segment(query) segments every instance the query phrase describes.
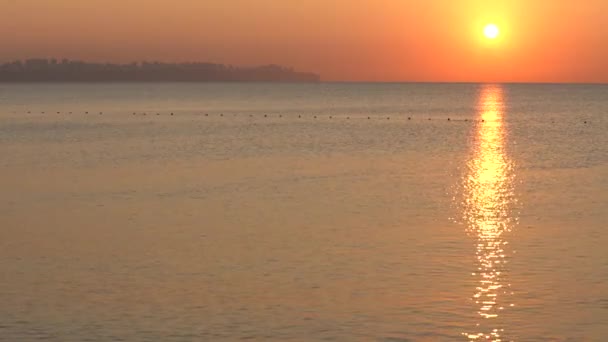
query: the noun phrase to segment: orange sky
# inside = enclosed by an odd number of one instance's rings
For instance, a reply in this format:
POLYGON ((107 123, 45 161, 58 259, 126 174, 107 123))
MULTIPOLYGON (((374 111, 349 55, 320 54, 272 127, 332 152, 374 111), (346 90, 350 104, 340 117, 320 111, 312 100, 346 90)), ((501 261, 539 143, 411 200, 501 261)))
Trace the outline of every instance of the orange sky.
POLYGON ((0 61, 36 57, 63 57, 95 61, 128 62, 136 60, 187 61, 210 61, 237 65, 280 64, 321 73, 324 80, 372 81, 575 82, 608 82, 608 0, 435 0, 43 0, 0 0, 0 61), (490 42, 484 39, 481 33, 486 22, 498 23, 502 33, 498 40, 490 42))

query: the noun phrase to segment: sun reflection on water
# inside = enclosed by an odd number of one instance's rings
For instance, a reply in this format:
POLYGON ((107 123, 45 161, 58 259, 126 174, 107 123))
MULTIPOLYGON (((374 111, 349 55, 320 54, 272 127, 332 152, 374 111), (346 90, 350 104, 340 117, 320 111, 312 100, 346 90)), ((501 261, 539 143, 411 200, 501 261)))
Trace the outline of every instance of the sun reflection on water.
POLYGON ((513 166, 505 150, 506 133, 503 120, 504 103, 503 88, 497 85, 486 85, 481 90, 479 100, 479 122, 472 150, 472 156, 467 164, 468 171, 464 179, 464 209, 463 213, 468 233, 475 238, 476 243, 477 271, 472 274, 478 281, 473 297, 479 319, 475 332, 463 333, 471 340, 480 340, 501 341, 504 330, 499 318, 504 311, 515 304, 509 302, 511 292, 507 277, 507 235, 517 220, 511 211, 516 200, 513 191, 514 175, 513 166))

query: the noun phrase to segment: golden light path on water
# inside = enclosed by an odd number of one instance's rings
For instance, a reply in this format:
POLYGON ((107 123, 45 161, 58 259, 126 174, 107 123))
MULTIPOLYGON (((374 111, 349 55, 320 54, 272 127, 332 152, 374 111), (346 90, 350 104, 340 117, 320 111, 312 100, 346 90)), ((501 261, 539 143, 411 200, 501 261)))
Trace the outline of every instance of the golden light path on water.
POLYGON ((500 324, 500 317, 507 308, 515 305, 508 301, 511 293, 507 277, 507 235, 517 220, 511 211, 516 200, 513 192, 514 174, 512 164, 505 150, 505 144, 507 137, 503 119, 504 107, 504 89, 498 85, 486 85, 481 88, 479 99, 479 122, 472 149, 472 155, 467 165, 468 170, 464 180, 464 208, 463 212, 468 232, 476 241, 477 272, 472 275, 479 279, 472 298, 475 304, 479 320, 475 331, 463 333, 471 340, 479 340, 502 341, 505 327, 500 324))

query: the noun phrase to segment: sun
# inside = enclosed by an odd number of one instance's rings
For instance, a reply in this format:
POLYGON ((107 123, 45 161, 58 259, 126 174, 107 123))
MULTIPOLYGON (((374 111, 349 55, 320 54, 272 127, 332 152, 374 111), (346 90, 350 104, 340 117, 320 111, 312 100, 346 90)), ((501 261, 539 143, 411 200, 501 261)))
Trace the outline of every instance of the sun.
POLYGON ((500 34, 500 30, 497 25, 493 24, 488 24, 484 27, 483 32, 484 36, 489 39, 496 39, 500 34))

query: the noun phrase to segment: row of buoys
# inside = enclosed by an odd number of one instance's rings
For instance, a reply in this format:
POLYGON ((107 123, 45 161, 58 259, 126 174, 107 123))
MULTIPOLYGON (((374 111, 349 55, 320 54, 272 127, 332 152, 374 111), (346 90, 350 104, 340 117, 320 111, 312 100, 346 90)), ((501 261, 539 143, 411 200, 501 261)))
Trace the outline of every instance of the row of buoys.
MULTIPOLYGON (((138 113, 136 112, 132 112, 132 115, 137 115, 139 114, 145 116, 149 114, 147 112, 138 113)), ((155 112, 156 116, 160 116, 161 114, 159 112, 155 112)), ((224 117, 224 113, 220 113, 219 115, 220 117, 224 117)), ((319 117, 315 114, 312 118, 316 119, 319 117)), ((371 116, 367 116, 367 120, 371 120, 372 118, 371 116)), ((328 116, 329 119, 333 119, 333 115, 329 115, 331 116, 328 116)), ((351 116, 347 116, 345 119, 350 120, 351 116)), ((264 114, 264 118, 268 118, 268 114, 264 114)), ((174 115, 173 111, 168 115, 174 116, 174 115)), ((204 115, 207 117, 210 115, 206 112, 204 115)), ((386 117, 386 120, 390 120, 392 118, 390 117, 386 117)), ((412 117, 407 117, 407 120, 412 120, 412 117)), ((89 112, 85 110, 84 114, 89 114, 89 112)), ((41 114, 45 114, 47 112, 43 111, 42 110, 41 114)), ((98 115, 103 115, 103 112, 99 112, 98 115)), ((284 116, 280 113, 279 118, 281 118, 284 116)), ((249 114, 249 117, 253 117, 253 114, 249 114)), ((302 118, 302 117, 301 113, 298 117, 298 118, 302 118)), ((29 111, 26 113, 30 114, 33 112, 29 111)), ((69 111, 71 112, 67 112, 68 114, 72 114, 73 112, 69 111)), ((60 110, 59 112, 58 110, 57 114, 61 114, 60 110)), ((433 118, 428 118, 429 122, 433 118)), ((451 117, 446 120, 451 121, 451 117)), ((485 122, 485 120, 481 120, 481 122, 485 122)), ((468 119, 463 120, 468 122, 468 119)), ((151 113, 150 113, 151 116, 153 114, 151 113)), ((587 123, 586 120, 585 123, 587 123)))
MULTIPOLYGON (((485 122, 485 120, 484 119, 478 120, 470 119, 472 120, 466 119, 462 120, 452 120, 451 118, 447 118, 447 121, 462 121, 467 122, 469 121, 474 122, 476 121, 481 122, 485 122)), ((391 119, 390 115, 386 117, 378 117, 378 119, 382 119, 391 120, 391 119)), ((370 120, 375 119, 368 115, 365 119, 370 120)), ((268 113, 263 115, 264 119, 269 117, 268 113)), ((316 115, 313 115, 314 120, 320 117, 316 115)), ((334 116, 331 115, 327 117, 330 119, 334 119, 334 116)), ((350 116, 346 116, 345 119, 350 120, 351 118, 350 116)), ((407 121, 408 119, 410 121, 414 119, 411 117, 407 117, 407 121)), ((298 114, 298 118, 302 118, 302 114, 298 114)), ((427 121, 432 121, 433 119, 428 117, 427 121)), ((249 113, 249 117, 254 117, 254 115, 249 113)), ((283 116, 284 115, 280 115, 277 117, 282 118, 283 116)), ((209 116, 209 114, 204 114, 205 116, 209 116)), ((223 113, 218 116, 223 116, 223 113)))
MULTIPOLYGON (((73 112, 69 111, 71 112, 64 112, 64 114, 73 114, 73 112)), ((45 111, 41 111, 40 114, 46 114, 46 112, 45 111)), ((85 111, 84 114, 90 114, 90 112, 89 111, 85 111)), ((27 111, 27 114, 32 114, 32 111, 27 111)), ((103 115, 103 112, 98 112, 99 115, 103 115)), ((60 114, 63 113, 59 111, 57 112, 56 113, 56 114, 60 114)))
MULTIPOLYGON (((141 114, 139 115, 147 116, 148 114, 147 112, 137 113, 138 112, 133 112, 132 115, 136 115, 141 114)), ((162 114, 157 112, 158 113, 155 113, 156 116, 160 116, 162 114)), ((175 114, 172 112, 169 114, 172 116, 175 114)), ((153 115, 151 112, 150 115, 153 115)))
MULTIPOLYGON (((448 116, 447 121, 454 122, 460 121, 463 122, 486 122, 486 119, 470 119, 466 118, 464 119, 453 119, 448 116)), ((378 119, 382 119, 391 120, 390 116, 385 117, 378 117, 378 119)), ((408 115, 407 120, 410 121, 415 119, 408 115)), ((317 119, 321 117, 317 115, 313 115, 313 119, 317 119)), ((329 115, 327 119, 334 119, 334 115, 329 115)), ((366 119, 369 120, 375 119, 371 116, 367 116, 366 119)), ((271 117, 269 114, 264 114, 263 117, 266 118, 271 117)), ((429 121, 437 120, 430 117, 426 119, 429 121)), ((283 118, 283 114, 279 114, 277 118, 283 118)), ((346 116, 345 119, 350 120, 352 116, 346 116)), ((304 118, 300 113, 297 118, 304 118)), ((254 117, 254 114, 249 114, 249 117, 254 117)), ((211 116, 207 113, 205 113, 204 116, 211 116)), ((219 114, 220 118, 224 116, 223 114, 219 114)), ((585 120, 583 123, 586 124, 589 122, 585 120)), ((234 116, 238 116, 235 113, 234 116)), ((556 123, 553 120, 552 123, 556 123)))
MULTIPOLYGON (((132 112, 132 115, 139 115, 137 114, 144 115, 144 116, 149 114, 152 115, 152 113, 142 112, 143 113, 132 112)), ((72 110, 68 112, 64 112, 64 114, 73 114, 72 110)), ((84 114, 91 114, 94 112, 85 111, 84 114)), ((100 111, 101 112, 98 112, 99 115, 103 115, 105 113, 100 111)), ((27 111, 27 114, 31 114, 34 112, 30 111, 27 111)), ((46 114, 46 112, 45 111, 41 111, 40 114, 46 114)), ((158 116, 159 116, 162 114, 157 112, 158 113, 154 113, 158 116)), ((55 113, 57 114, 61 114, 62 112, 59 111, 55 113)), ((172 111, 169 115, 173 116, 174 114, 172 111)))
MULTIPOLYGON (((470 119, 466 119, 454 120, 448 117, 446 121, 459 121, 470 122, 468 121, 475 122, 485 122, 484 118, 480 120, 470 119)), ((391 119, 390 115, 386 117, 378 117, 377 119, 382 119, 391 120, 391 119)), ((375 119, 371 116, 367 116, 366 119, 369 120, 375 119)), ((266 118, 271 117, 269 114, 264 114, 263 117, 266 118)), ((321 117, 316 115, 311 116, 315 119, 317 119, 321 117)), ((334 115, 330 115, 327 119, 334 119, 334 115)), ((352 116, 346 116, 345 119, 350 120, 352 116)), ((410 121, 414 119, 410 116, 406 119, 410 121)), ((277 118, 283 118, 283 115, 279 114, 277 118)), ((434 119, 432 118, 427 118, 428 121, 432 121, 434 119)), ((255 116, 252 114, 249 114, 250 119, 251 118, 255 116)), ((297 118, 301 118, 303 117, 300 113, 297 118)), ((210 115, 207 113, 203 115, 207 117, 210 115)), ((223 114, 219 114, 220 118, 221 117, 225 116, 223 114)), ((236 114, 233 116, 237 116, 236 114)))
MULTIPOLYGON (((449 117, 448 116, 447 121, 480 122, 485 122, 484 118, 480 120, 470 119, 462 119, 456 120, 449 117)), ((142 116, 153 115, 159 116, 162 114, 159 112, 155 112, 151 113, 145 112, 132 112, 132 115, 144 115, 142 116)), ((382 119, 391 120, 390 116, 385 117, 378 117, 378 119, 382 119)), ((407 120, 410 121, 414 119, 414 118, 408 115, 407 120)), ((271 117, 269 114, 264 114, 263 117, 266 118, 271 117)), ((329 115, 328 118, 330 119, 334 119, 334 115, 329 115)), ((91 114, 94 112, 85 111, 84 114, 91 114)), ((372 117, 371 116, 367 116, 366 119, 371 121, 372 117)), ((224 113, 220 113, 218 117, 224 117, 224 113)), ((277 118, 283 118, 283 114, 279 114, 277 118)), ((350 120, 352 116, 346 116, 345 119, 350 120)), ((313 115, 314 120, 320 117, 316 115, 313 115)), ((63 112, 65 114, 74 114, 70 111, 68 112, 63 112)), ((102 115, 105 113, 100 111, 97 115, 102 115)), ((249 117, 253 118, 255 116, 253 114, 249 114, 249 117)), ((297 118, 304 118, 300 113, 297 118)), ((589 123, 586 119, 582 123, 587 124, 589 123)), ((41 111, 40 114, 46 114, 46 111, 41 111)), ((174 112, 170 112, 169 115, 174 116, 174 112)), ((205 113, 204 116, 209 117, 209 113, 205 113)), ((32 114, 32 111, 27 111, 27 114, 32 114)), ((56 114, 62 114, 61 111, 57 111, 56 114)), ((427 120, 431 121, 434 119, 429 117, 427 120)), ((551 123, 556 123, 552 119, 551 123)), ((238 114, 234 114, 235 118, 238 114)))

